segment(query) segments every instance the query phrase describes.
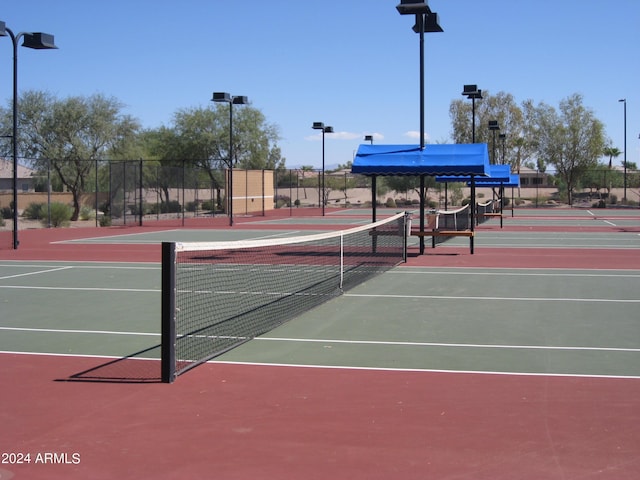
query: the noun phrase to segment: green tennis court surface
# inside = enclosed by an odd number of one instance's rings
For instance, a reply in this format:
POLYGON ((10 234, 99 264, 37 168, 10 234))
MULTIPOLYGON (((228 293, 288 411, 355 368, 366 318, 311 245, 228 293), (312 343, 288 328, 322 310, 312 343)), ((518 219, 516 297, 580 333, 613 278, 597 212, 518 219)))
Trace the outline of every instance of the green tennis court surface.
MULTIPOLYGON (((172 229, 141 228, 22 232, 19 252, 0 251, 0 372, 3 386, 2 451, 47 452, 81 456, 78 465, 0 465, 0 476, 41 479, 62 478, 268 478, 493 479, 600 478, 612 480, 638 478, 640 354, 638 314, 640 299, 640 211, 516 210, 516 216, 490 220, 477 228, 475 255, 470 255, 466 240, 452 240, 420 254, 412 237, 409 260, 182 375, 172 386, 160 384, 161 300, 160 242, 283 238, 359 225, 370 220, 362 211, 338 211, 322 219, 260 218, 239 220, 233 228, 172 229)), ((270 265, 249 262, 255 271, 270 265)), ((235 290, 221 282, 229 296, 235 290)), ((314 270, 302 263, 311 278, 314 270)))
MULTIPOLYGON (((222 361, 348 367, 584 375, 631 376, 640 378, 640 339, 637 334, 639 271, 614 271, 527 269, 454 269, 397 267, 365 284, 216 359, 222 361)), ((112 263, 4 262, 0 262, 0 295, 2 310, 0 345, 1 351, 128 357, 158 358, 160 337, 160 266, 152 264, 112 263)))

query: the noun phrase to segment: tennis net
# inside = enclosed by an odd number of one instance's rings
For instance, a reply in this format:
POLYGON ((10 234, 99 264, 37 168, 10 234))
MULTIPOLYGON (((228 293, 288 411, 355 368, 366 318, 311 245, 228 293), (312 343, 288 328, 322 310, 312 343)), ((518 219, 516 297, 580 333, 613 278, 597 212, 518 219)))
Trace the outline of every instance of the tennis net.
POLYGON ((339 232, 277 239, 228 242, 162 243, 162 380, 170 383, 187 370, 274 328, 405 260, 410 218, 409 214, 401 213, 381 221, 339 232))

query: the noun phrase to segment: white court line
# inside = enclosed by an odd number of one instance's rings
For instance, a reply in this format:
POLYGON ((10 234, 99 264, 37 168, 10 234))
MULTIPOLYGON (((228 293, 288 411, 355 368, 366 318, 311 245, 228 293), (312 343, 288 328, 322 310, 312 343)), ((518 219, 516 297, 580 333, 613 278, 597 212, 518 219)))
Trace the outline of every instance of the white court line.
POLYGON ((53 268, 51 269, 25 273, 12 275, 1 277, 0 276, 0 280, 3 280, 15 278, 27 276, 36 275, 53 272, 70 269, 75 267, 69 266, 62 266, 64 267, 53 268))
MULTIPOLYGON (((461 348, 484 349, 540 350, 618 352, 627 352, 636 353, 640 352, 640 348, 600 347, 568 346, 521 345, 485 344, 452 343, 432 342, 385 341, 359 340, 319 339, 272 337, 255 337, 254 340, 261 341, 291 342, 298 343, 320 343, 360 345, 403 346, 461 348)), ((53 333, 93 334, 106 335, 143 336, 160 337, 161 333, 92 330, 36 328, 18 327, 4 327, 0 326, 0 330, 11 331, 19 331, 53 333)))
MULTIPOLYGON (((124 262, 119 264, 116 262, 110 262, 98 263, 91 265, 87 265, 86 262, 76 264, 66 265, 63 268, 86 269, 113 269, 136 270, 159 270, 162 268, 154 262, 147 262, 148 265, 142 266, 131 266, 131 263, 137 263, 135 262, 124 262)), ((40 264, 24 264, 20 263, 10 264, 3 263, 5 264, 0 264, 0 268, 52 268, 52 265, 40 264)))
POLYGON ((161 293, 161 289, 143 289, 121 288, 88 287, 59 287, 37 286, 29 286, 7 285, 0 285, 0 289, 17 289, 30 290, 75 291, 87 291, 110 292, 140 293, 161 293))
POLYGON ((46 333, 63 333, 86 334, 99 334, 133 336, 160 336, 160 333, 131 332, 121 331, 112 331, 90 330, 66 329, 31 328, 21 327, 8 327, 0 326, 0 330, 11 331, 43 332, 46 333))
POLYGON ((211 360, 207 363, 221 364, 275 367, 304 368, 346 370, 381 371, 398 372, 437 373, 475 375, 494 375, 517 376, 550 377, 577 378, 625 379, 631 379, 635 380, 640 379, 640 376, 626 375, 609 375, 587 374, 557 373, 529 372, 494 371, 454 370, 436 369, 404 368, 367 367, 345 366, 316 365, 271 363, 253 362, 211 360))
POLYGON ((506 345, 496 344, 476 344, 454 343, 419 342, 379 341, 355 340, 319 339, 291 338, 267 337, 258 337, 254 340, 269 341, 294 342, 322 343, 365 345, 402 346, 435 347, 460 348, 487 349, 504 349, 527 350, 551 350, 574 351, 590 351, 613 352, 629 352, 636 353, 640 352, 640 348, 595 347, 567 346, 506 345))
MULTIPOLYGON (((461 374, 470 375, 485 375, 504 376, 582 378, 615 379, 622 379, 639 380, 640 376, 624 375, 583 374, 561 373, 490 371, 456 370, 434 369, 369 367, 292 364, 212 360, 205 363, 217 364, 288 368, 303 368, 331 370, 376 371, 391 372, 461 374)), ((57 357, 114 359, 122 359, 122 356, 78 354, 69 354, 38 352, 0 351, 0 354, 24 355, 57 357)), ((135 360, 160 361, 160 359, 154 358, 137 357, 129 359, 135 360)))
POLYGON ((477 301, 482 300, 499 301, 539 301, 543 302, 558 301, 567 302, 624 303, 640 303, 640 299, 609 299, 587 298, 563 298, 541 297, 504 297, 488 296, 484 297, 476 296, 456 296, 434 295, 414 295, 392 294, 363 294, 345 293, 341 296, 348 297, 379 298, 420 299, 466 300, 472 300, 477 301))
MULTIPOLYGON (((502 277, 505 276, 520 276, 525 277, 529 276, 554 277, 570 277, 599 278, 603 277, 608 278, 639 278, 640 274, 610 274, 588 273, 546 273, 542 272, 538 273, 495 271, 477 272, 473 271, 429 271, 411 270, 411 268, 419 269, 424 267, 410 267, 388 271, 384 273, 391 275, 396 274, 405 275, 403 274, 421 275, 421 274, 442 276, 440 275, 457 275, 496 276, 502 277)), ((444 268, 456 268, 454 267, 441 267, 444 268)))
MULTIPOLYGON (((110 235, 94 237, 89 237, 58 241, 49 243, 53 245, 58 244, 89 243, 93 243, 95 241, 105 240, 116 239, 123 237, 146 235, 157 232, 146 232, 131 233, 127 233, 118 235, 110 235)), ((176 232, 181 231, 178 229, 173 229, 169 230, 164 230, 161 232, 176 232)), ((114 243, 118 244, 118 242, 102 242, 105 243, 114 243)), ((124 242, 127 243, 137 243, 135 242, 124 242)), ((158 243, 156 242, 148 242, 151 243, 158 243)))

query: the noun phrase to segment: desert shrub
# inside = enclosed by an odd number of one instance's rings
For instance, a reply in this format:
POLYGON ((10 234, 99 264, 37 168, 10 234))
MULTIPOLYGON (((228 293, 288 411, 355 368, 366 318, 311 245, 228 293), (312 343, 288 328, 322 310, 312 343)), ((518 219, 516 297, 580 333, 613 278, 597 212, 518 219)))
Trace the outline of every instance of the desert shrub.
POLYGON ((390 198, 387 198, 385 205, 388 208, 396 208, 397 206, 395 201, 393 198, 389 197, 390 198))
POLYGON ((30 203, 25 209, 22 216, 27 219, 34 220, 41 220, 47 216, 47 209, 45 203, 30 203))
POLYGON ((80 220, 86 221, 95 218, 95 210, 85 205, 81 207, 79 215, 80 220))
MULTIPOLYGON (((73 213, 73 209, 68 205, 59 202, 55 202, 50 204, 51 226, 54 227, 61 227, 68 226, 73 213)), ((45 218, 41 220, 44 223, 48 223, 48 219, 45 218)))
POLYGON ((213 200, 204 200, 202 203, 201 207, 203 211, 214 211, 215 209, 215 201, 213 200))

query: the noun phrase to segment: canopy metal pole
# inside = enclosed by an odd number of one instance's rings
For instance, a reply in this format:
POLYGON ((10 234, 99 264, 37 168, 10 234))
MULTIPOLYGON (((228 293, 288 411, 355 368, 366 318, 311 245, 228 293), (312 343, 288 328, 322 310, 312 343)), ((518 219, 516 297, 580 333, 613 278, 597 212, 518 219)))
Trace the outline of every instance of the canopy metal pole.
MULTIPOLYGON (((425 176, 420 174, 420 232, 424 234, 425 220, 425 176)), ((424 241, 424 235, 420 235, 419 240, 420 255, 424 254, 424 248, 425 250, 424 241)))
POLYGON ((376 194, 377 186, 376 188, 377 180, 377 176, 373 174, 372 179, 372 196, 371 200, 372 204, 372 223, 376 222, 376 194))
POLYGON ((470 226, 472 234, 469 238, 470 238, 470 253, 473 254, 474 252, 474 241, 475 221, 476 221, 475 216, 475 212, 477 204, 476 203, 476 190, 475 175, 471 175, 471 195, 470 216, 471 214, 470 222, 470 226))

